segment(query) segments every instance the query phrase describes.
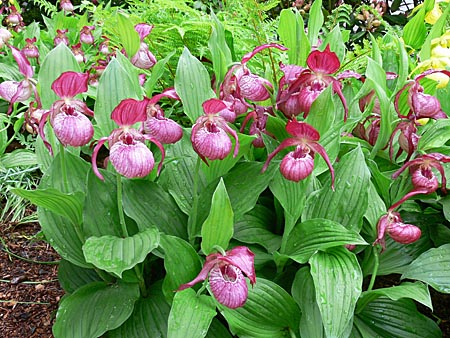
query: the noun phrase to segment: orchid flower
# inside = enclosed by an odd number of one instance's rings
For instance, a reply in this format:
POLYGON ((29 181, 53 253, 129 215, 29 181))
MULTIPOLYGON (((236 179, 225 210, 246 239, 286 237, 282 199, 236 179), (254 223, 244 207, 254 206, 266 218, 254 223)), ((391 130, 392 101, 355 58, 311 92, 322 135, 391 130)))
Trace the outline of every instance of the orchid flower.
POLYGON ((249 131, 249 135, 255 135, 258 137, 252 141, 253 146, 257 148, 264 148, 264 143, 261 134, 263 133, 273 137, 273 135, 266 130, 266 126, 267 120, 269 115, 273 115, 272 107, 268 107, 256 106, 254 110, 248 113, 241 125, 240 133, 243 132, 247 124, 250 120, 254 120, 250 126, 249 131))
POLYGON ((392 132, 389 142, 389 154, 391 159, 393 158, 394 144, 394 139, 397 132, 400 132, 398 139, 399 148, 395 157, 396 160, 404 150, 407 154, 406 161, 408 161, 416 150, 418 145, 418 142, 420 137, 417 133, 416 121, 412 120, 413 121, 401 121, 392 132))
POLYGON ((323 158, 329 167, 331 175, 331 186, 334 191, 334 170, 325 149, 317 142, 320 138, 319 132, 310 125, 304 122, 299 122, 295 120, 289 120, 286 126, 287 132, 294 137, 292 137, 284 140, 268 157, 262 169, 262 173, 266 170, 271 160, 282 150, 290 146, 296 146, 295 150, 288 153, 283 159, 280 165, 280 171, 286 179, 297 182, 305 178, 311 174, 314 168, 314 159, 315 153, 319 153, 323 158))
POLYGON ((86 59, 80 43, 76 44, 71 46, 71 50, 77 62, 80 63, 86 62, 86 59))
POLYGON ((432 170, 433 167, 438 170, 442 178, 442 183, 441 190, 444 195, 446 192, 446 181, 445 170, 441 163, 450 163, 450 157, 439 153, 432 153, 426 154, 417 157, 413 160, 407 162, 397 171, 391 176, 395 180, 405 169, 410 168, 410 172, 412 176, 412 183, 414 188, 388 209, 393 210, 405 201, 413 196, 420 194, 429 194, 435 192, 439 186, 438 180, 432 170))
POLYGON ((9 7, 9 9, 10 13, 7 16, 5 20, 5 21, 7 25, 12 27, 21 26, 23 23, 23 19, 21 15, 18 11, 16 7, 13 5, 9 7))
POLYGON ((146 98, 144 100, 126 99, 122 100, 112 113, 111 118, 118 124, 119 128, 113 130, 109 136, 100 139, 94 148, 91 160, 94 172, 102 181, 104 179, 97 167, 97 156, 100 149, 106 141, 109 143, 110 153, 109 159, 118 173, 128 178, 145 177, 153 170, 155 162, 153 154, 149 148, 145 145, 145 141, 148 140, 156 144, 162 153, 162 157, 158 169, 158 175, 165 157, 164 149, 158 140, 152 137, 141 133, 132 127, 136 123, 146 121, 146 108, 150 100, 146 98))
POLYGON ((32 80, 34 73, 33 67, 30 64, 30 63, 24 54, 16 48, 12 46, 10 46, 12 54, 18 65, 20 73, 24 75, 25 79, 19 82, 15 81, 7 81, 0 83, 0 96, 10 103, 7 114, 10 114, 12 110, 12 105, 16 102, 22 102, 28 100, 34 92, 36 102, 40 108, 41 104, 35 85, 32 80))
POLYGON ((26 43, 26 44, 22 49, 23 54, 28 58, 32 58, 37 59, 39 58, 39 51, 35 44, 37 40, 36 37, 32 38, 33 39, 27 38, 25 39, 26 43))
POLYGON ((191 287, 200 282, 205 281, 209 277, 209 285, 212 293, 219 303, 229 308, 235 309, 244 305, 248 296, 248 287, 244 275, 249 279, 252 286, 256 283, 256 276, 254 268, 254 254, 247 247, 239 246, 228 251, 223 254, 215 253, 208 255, 202 269, 196 278, 189 282, 180 286, 177 291, 181 291, 191 287))
POLYGON ((138 32, 140 39, 140 47, 136 54, 131 58, 131 63, 137 67, 143 69, 148 69, 152 67, 157 61, 154 55, 149 51, 149 46, 143 41, 150 33, 153 27, 154 26, 144 23, 140 23, 135 26, 135 30, 138 32))
POLYGON ((85 102, 75 98, 75 96, 88 90, 88 81, 89 75, 86 73, 80 73, 69 71, 61 74, 52 84, 51 88, 61 99, 54 102, 50 110, 42 116, 39 126, 39 133, 50 152, 52 152, 51 146, 46 139, 44 131, 44 126, 47 121, 48 116, 50 116, 50 121, 57 139, 65 146, 71 146, 78 147, 88 144, 94 133, 93 125, 86 115, 93 116, 93 112, 87 106, 85 102))
POLYGON ((282 69, 285 74, 280 83, 277 99, 277 108, 284 113, 286 117, 291 118, 303 113, 305 118, 309 113, 312 104, 317 97, 330 85, 332 85, 333 90, 340 98, 345 110, 344 120, 346 120, 348 115, 348 107, 344 96, 342 92, 342 86, 339 80, 351 77, 360 78, 360 74, 350 71, 341 74, 336 77, 332 76, 340 69, 340 62, 336 54, 330 50, 329 44, 324 51, 315 50, 310 53, 307 59, 308 68, 296 66, 282 66, 282 69))
POLYGON ((8 42, 12 37, 12 35, 9 30, 6 29, 2 27, 0 29, 0 49, 2 49, 8 42))
POLYGON ((69 45, 69 41, 67 35, 66 37, 66 33, 69 31, 66 29, 62 29, 64 30, 59 29, 55 32, 57 33, 53 41, 54 41, 54 45, 55 47, 61 43, 65 44, 67 46, 69 45))
POLYGON ((373 244, 380 244, 384 250, 385 248, 385 234, 387 233, 393 240, 402 244, 409 244, 414 242, 418 240, 421 236, 421 230, 417 226, 410 224, 405 224, 401 218, 399 213, 391 210, 389 210, 387 214, 382 216, 379 220, 377 224, 377 238, 373 244))
POLYGON ((85 44, 92 45, 94 42, 94 37, 92 33, 92 31, 96 28, 93 26, 83 26, 83 27, 80 32, 80 42, 85 44))
POLYGON ((172 87, 162 93, 154 96, 149 100, 146 108, 147 118, 143 123, 143 127, 144 133, 150 135, 163 144, 175 143, 182 138, 183 132, 182 127, 174 121, 164 116, 164 112, 160 106, 157 103, 161 98, 166 97, 178 100, 180 99, 176 92, 172 87))
POLYGON ((60 0, 60 8, 65 12, 72 12, 74 11, 74 7, 70 0, 60 0))
POLYGON ((236 157, 239 150, 239 143, 237 134, 232 128, 228 126, 227 122, 224 117, 220 116, 220 112, 227 108, 226 104, 222 101, 218 99, 209 99, 203 103, 203 108, 205 115, 200 116, 192 128, 191 141, 194 149, 203 161, 207 164, 206 158, 213 160, 219 159, 222 160, 231 152, 232 143, 227 133, 232 135, 236 142, 233 156, 236 157))

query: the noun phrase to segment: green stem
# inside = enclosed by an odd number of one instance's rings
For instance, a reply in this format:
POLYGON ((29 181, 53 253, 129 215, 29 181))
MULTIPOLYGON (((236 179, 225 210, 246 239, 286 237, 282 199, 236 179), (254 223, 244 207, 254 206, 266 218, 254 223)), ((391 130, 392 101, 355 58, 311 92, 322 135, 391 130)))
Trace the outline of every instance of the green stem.
POLYGON ((59 153, 60 157, 61 171, 63 182, 63 186, 64 192, 69 193, 68 181, 67 177, 67 173, 65 161, 65 149, 63 144, 61 143, 59 143, 59 153))
POLYGON ((376 279, 377 273, 379 266, 379 246, 377 245, 378 246, 374 246, 372 251, 374 255, 374 259, 375 259, 374 265, 372 273, 371 278, 367 291, 371 291, 372 290, 376 279))
POLYGON ((191 232, 193 232, 193 228, 196 224, 197 220, 198 202, 198 189, 199 173, 201 161, 200 157, 197 157, 197 161, 195 166, 193 182, 193 201, 191 213, 190 212, 188 223, 188 230, 189 242, 194 245, 195 236, 196 235, 191 232))

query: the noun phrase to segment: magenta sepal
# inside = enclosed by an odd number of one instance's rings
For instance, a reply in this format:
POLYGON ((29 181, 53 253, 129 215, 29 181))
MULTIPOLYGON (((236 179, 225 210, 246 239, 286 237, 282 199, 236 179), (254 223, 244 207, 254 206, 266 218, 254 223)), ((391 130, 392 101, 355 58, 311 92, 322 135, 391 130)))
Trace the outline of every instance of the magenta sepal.
POLYGON ((139 23, 134 26, 135 31, 138 33, 141 42, 149 35, 152 30, 154 26, 144 23, 139 23))
POLYGON ((111 118, 120 126, 130 126, 138 122, 143 122, 147 119, 146 108, 149 102, 149 98, 145 98, 142 100, 138 100, 129 98, 121 101, 118 106, 116 106, 111 114, 111 118))
POLYGON ((81 73, 70 71, 61 74, 52 84, 51 88, 59 97, 64 99, 68 98, 72 98, 79 94, 88 91, 88 85, 89 73, 81 73))
POLYGON ((10 46, 12 53, 13 56, 17 63, 18 64, 19 70, 26 78, 32 78, 34 74, 34 71, 30 63, 24 54, 24 53, 19 50, 13 46, 10 46))
POLYGON ((328 44, 323 52, 316 50, 311 52, 307 59, 307 64, 309 68, 313 71, 317 73, 328 74, 333 74, 339 70, 340 66, 340 61, 336 54, 330 50, 330 46, 328 44))

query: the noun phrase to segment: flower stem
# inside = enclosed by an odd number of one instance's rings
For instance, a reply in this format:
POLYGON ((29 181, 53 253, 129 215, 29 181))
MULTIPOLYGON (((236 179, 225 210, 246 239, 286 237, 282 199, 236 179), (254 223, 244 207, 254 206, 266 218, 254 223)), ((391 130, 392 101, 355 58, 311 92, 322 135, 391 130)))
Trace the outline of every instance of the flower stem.
POLYGON ((374 255, 374 259, 375 259, 374 265, 372 273, 371 278, 367 291, 371 291, 373 288, 376 278, 379 265, 379 252, 380 248, 377 244, 376 246, 373 246, 373 250, 372 251, 374 255))
POLYGON ((193 200, 191 212, 189 216, 188 225, 188 231, 189 241, 192 245, 193 243, 195 238, 195 234, 193 233, 193 229, 195 226, 197 221, 198 203, 198 189, 199 173, 201 161, 200 157, 197 157, 197 160, 194 171, 193 186, 193 200))
POLYGON ((64 192, 69 193, 69 188, 68 183, 66 166, 65 159, 65 149, 63 144, 61 143, 59 143, 59 153, 61 168, 61 173, 63 182, 63 186, 64 192))

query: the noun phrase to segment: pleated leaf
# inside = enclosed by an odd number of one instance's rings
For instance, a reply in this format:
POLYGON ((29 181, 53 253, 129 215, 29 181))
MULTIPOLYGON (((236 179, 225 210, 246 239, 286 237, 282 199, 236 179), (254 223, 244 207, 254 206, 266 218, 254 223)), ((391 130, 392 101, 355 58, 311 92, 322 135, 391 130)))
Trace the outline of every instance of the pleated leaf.
MULTIPOLYGON (((20 166, 32 166, 37 164, 37 157, 35 152, 29 150, 23 149, 18 149, 8 153, 4 153, 3 144, 6 144, 7 141, 2 139, 3 136, 0 136, 0 143, 2 144, 0 147, 0 153, 3 153, 0 157, 0 168, 12 168, 20 166)), ((3 130, 2 124, 0 124, 0 128, 3 130)), ((6 133, 0 133, 7 137, 6 133)))
POLYGON ((64 44, 60 43, 45 56, 38 74, 39 91, 43 109, 49 109, 54 102, 61 99, 55 94, 51 88, 52 83, 64 72, 69 71, 81 72, 80 67, 73 54, 69 48, 64 44))
POLYGON ((431 149, 440 147, 445 145, 450 138, 450 120, 446 119, 437 120, 424 132, 419 140, 418 149, 425 152, 431 149))
POLYGON ((116 328, 123 324, 131 314, 133 310, 134 304, 139 297, 139 286, 136 284, 109 284, 105 282, 93 282, 80 288, 72 294, 64 297, 60 303, 56 317, 56 321, 53 327, 53 333, 56 338, 96 338, 104 334, 105 332, 116 328))
POLYGON ((114 236, 108 235, 100 237, 89 237, 83 245, 83 251, 87 262, 92 264, 98 268, 104 270, 113 274, 122 279, 122 273, 126 270, 133 268, 137 264, 143 262, 147 255, 154 249, 158 247, 159 243, 159 231, 155 228, 149 228, 130 237, 122 238, 114 236))
POLYGON ((405 44, 415 49, 420 49, 425 41, 427 33, 427 30, 424 19, 425 17, 425 7, 422 7, 410 21, 404 26, 403 31, 403 39, 405 42, 405 44))
POLYGON ((213 195, 212 200, 211 207, 209 215, 203 224, 201 232, 202 240, 201 247, 204 254, 207 255, 214 251, 214 246, 217 245, 224 249, 228 248, 229 242, 233 235, 234 214, 231 205, 227 191, 222 178, 221 178, 213 195))
POLYGON ((81 287, 92 282, 102 281, 98 274, 92 269, 83 268, 73 264, 63 258, 58 265, 58 280, 60 284, 63 288, 66 293, 72 293, 81 287))
POLYGON ((363 292, 357 304, 357 313, 361 312, 365 307, 369 303, 380 297, 387 297, 392 300, 397 300, 403 298, 409 298, 414 300, 426 306, 431 310, 433 310, 430 293, 427 286, 421 282, 417 282, 413 283, 405 282, 400 285, 384 288, 376 289, 368 291, 363 292))
POLYGON ((309 267, 304 267, 297 271, 294 279, 291 292, 293 297, 300 308, 302 315, 300 321, 300 333, 302 337, 311 337, 320 338, 324 337, 324 330, 321 316, 319 308, 317 304, 316 299, 314 284, 309 267))
POLYGON ((166 301, 161 291, 161 283, 157 283, 148 290, 149 295, 145 298, 140 298, 135 304, 133 312, 126 322, 118 328, 112 331, 108 332, 108 337, 115 338, 122 338, 126 337, 133 338, 164 338, 168 337, 167 332, 168 319, 170 310, 170 306, 166 301))
POLYGON ((322 189, 312 195, 307 201, 302 217, 302 221, 318 218, 323 218, 331 220, 341 224, 350 229, 360 231, 362 224, 362 220, 368 205, 368 191, 370 176, 370 172, 367 167, 360 146, 343 156, 335 168, 336 173, 335 192, 330 187, 330 178, 326 180, 322 189))
POLYGON ((403 279, 410 279, 422 281, 432 286, 436 290, 443 293, 450 293, 450 244, 446 244, 437 248, 433 248, 425 252, 415 259, 408 267, 401 277, 403 279))
POLYGON ((112 130, 118 128, 114 121, 111 118, 111 114, 114 108, 119 104, 121 100, 128 98, 138 98, 138 93, 135 92, 135 83, 138 79, 131 78, 125 69, 116 58, 113 58, 105 69, 99 81, 97 89, 97 97, 94 109, 95 113, 94 117, 101 132, 102 136, 108 136, 112 130))
POLYGON ((248 298, 244 306, 233 310, 220 305, 221 311, 228 323, 233 334, 240 337, 263 337, 272 338, 285 337, 288 333, 290 328, 293 332, 297 332, 300 318, 300 311, 297 305, 293 299, 283 288, 271 281, 262 278, 258 278, 254 287, 249 289, 248 298))
POLYGON ((191 288, 176 293, 174 297, 172 307, 170 311, 168 323, 168 337, 173 338, 200 338, 205 337, 212 321, 216 314, 214 302, 211 297, 204 295, 197 295, 195 291, 191 288))
POLYGON ((190 119, 191 123, 195 123, 198 117, 204 114, 202 103, 211 98, 216 97, 211 87, 211 81, 207 70, 199 60, 191 54, 189 50, 185 47, 183 52, 179 60, 176 72, 175 81, 175 88, 177 93, 181 99, 184 108, 184 112, 190 119))
POLYGON ((358 261, 355 255, 343 247, 331 249, 326 252, 320 251, 313 255, 309 261, 311 268, 311 274, 313 278, 316 292, 316 299, 321 314, 324 327, 327 337, 342 337, 348 331, 352 324, 355 306, 358 299, 361 293, 363 277, 358 261))
POLYGON ((84 193, 80 192, 71 193, 69 194, 63 193, 58 190, 50 188, 46 189, 28 190, 16 188, 9 191, 23 198, 28 199, 31 203, 49 210, 60 216, 66 217, 75 224, 80 224, 82 217, 82 211, 84 199, 84 193))
POLYGON ((125 49, 126 52, 129 57, 133 57, 139 49, 140 45, 140 39, 138 34, 133 25, 131 20, 121 13, 119 12, 117 15, 117 31, 119 35, 120 41, 125 49))
POLYGON ((375 300, 366 306, 364 310, 355 316, 353 330, 350 336, 352 338, 360 337, 364 338, 368 337, 411 338, 441 338, 442 334, 438 326, 433 320, 418 312, 412 300, 408 299, 401 299, 394 301, 383 297, 375 300))
POLYGON ((289 236, 286 245, 286 250, 282 253, 287 255, 294 260, 300 263, 306 263, 317 250, 325 250, 332 247, 343 246, 346 244, 350 244, 367 245, 364 239, 356 232, 348 229, 336 222, 325 219, 314 219, 296 224, 296 225, 289 236))

